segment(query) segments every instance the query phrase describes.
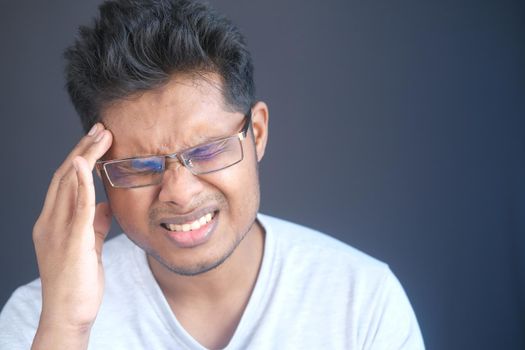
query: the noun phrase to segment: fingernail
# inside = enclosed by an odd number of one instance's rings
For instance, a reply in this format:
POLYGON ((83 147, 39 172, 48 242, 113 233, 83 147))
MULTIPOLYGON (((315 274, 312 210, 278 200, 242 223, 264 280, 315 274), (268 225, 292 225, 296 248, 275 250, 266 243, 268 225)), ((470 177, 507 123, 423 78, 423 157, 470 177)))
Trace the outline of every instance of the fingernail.
POLYGON ((93 126, 88 133, 89 136, 91 136, 95 135, 96 132, 98 127, 98 124, 97 124, 93 125, 93 126))
POLYGON ((96 137, 94 141, 96 143, 100 141, 104 138, 105 134, 104 130, 100 132, 96 137))

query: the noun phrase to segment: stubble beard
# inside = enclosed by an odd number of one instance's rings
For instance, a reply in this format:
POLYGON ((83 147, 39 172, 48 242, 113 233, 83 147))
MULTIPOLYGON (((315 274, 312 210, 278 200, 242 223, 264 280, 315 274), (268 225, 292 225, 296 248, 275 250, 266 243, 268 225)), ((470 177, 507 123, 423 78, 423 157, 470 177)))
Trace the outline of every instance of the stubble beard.
MULTIPOLYGON (((211 261, 197 263, 192 266, 181 266, 170 263, 161 257, 159 253, 150 248, 144 247, 135 242, 135 244, 145 251, 148 256, 150 256, 170 272, 183 276, 197 276, 215 269, 222 265, 234 252, 252 229, 257 220, 257 214, 259 210, 260 200, 259 165, 257 161, 255 174, 256 178, 256 187, 255 198, 251 198, 256 202, 254 213, 246 230, 232 242, 229 249, 221 256, 211 261)), ((225 207, 220 208, 224 210, 227 206, 227 200, 222 196, 218 195, 212 198, 225 207)))
MULTIPOLYGON (((162 258, 158 252, 154 251, 151 247, 147 247, 132 239, 132 235, 127 235, 130 240, 131 240, 149 256, 156 260, 159 264, 171 272, 181 276, 197 276, 215 269, 222 265, 235 251, 253 227, 257 220, 257 214, 259 210, 260 200, 259 163, 255 162, 256 169, 255 173, 257 190, 255 196, 257 197, 252 199, 256 202, 255 209, 249 225, 247 229, 231 243, 230 248, 221 256, 211 261, 197 263, 192 266, 180 266, 171 263, 162 258)), ((227 200, 222 196, 218 195, 213 197, 219 204, 225 204, 227 200)), ((159 213, 154 211, 154 214, 150 213, 150 219, 159 213)))
POLYGON ((221 256, 211 261, 200 262, 192 266, 180 266, 170 263, 164 259, 156 252, 151 249, 143 247, 135 242, 135 244, 145 251, 147 255, 153 258, 169 271, 182 276, 195 276, 203 274, 217 268, 225 262, 235 251, 250 231, 255 223, 256 217, 251 222, 248 228, 238 239, 234 240, 227 251, 221 256))

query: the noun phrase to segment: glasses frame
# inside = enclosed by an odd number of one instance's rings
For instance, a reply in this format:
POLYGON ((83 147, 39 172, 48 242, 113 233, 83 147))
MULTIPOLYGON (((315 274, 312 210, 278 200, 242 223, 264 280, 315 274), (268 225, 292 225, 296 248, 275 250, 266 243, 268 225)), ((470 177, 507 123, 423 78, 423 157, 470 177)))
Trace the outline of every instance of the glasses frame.
POLYGON ((179 163, 189 170, 194 175, 203 175, 223 170, 241 162, 244 158, 243 140, 247 138, 247 134, 251 124, 251 108, 244 116, 245 121, 243 127, 239 132, 233 135, 208 141, 182 150, 175 153, 160 155, 146 155, 138 157, 131 157, 119 159, 107 160, 98 160, 96 163, 97 168, 102 171, 109 183, 114 188, 122 188, 127 189, 144 187, 157 185, 162 182, 162 179, 167 167, 166 164, 169 159, 177 159, 179 163), (153 157, 165 158, 163 163, 164 167, 160 174, 158 182, 156 182, 144 185, 132 186, 119 186, 114 184, 109 175, 106 166, 112 164, 137 159, 148 158, 153 157), (184 153, 195 148, 201 147, 211 143, 223 141, 234 138, 238 138, 241 149, 241 156, 239 160, 222 168, 204 172, 196 172, 191 163, 191 158, 187 159, 182 156, 184 153))

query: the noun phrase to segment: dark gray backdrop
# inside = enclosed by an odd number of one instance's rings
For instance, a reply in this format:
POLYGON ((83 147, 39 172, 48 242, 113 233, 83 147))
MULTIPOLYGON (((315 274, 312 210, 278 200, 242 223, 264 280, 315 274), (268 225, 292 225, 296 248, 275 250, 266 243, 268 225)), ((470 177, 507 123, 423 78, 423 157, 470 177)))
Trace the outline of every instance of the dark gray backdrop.
MULTIPOLYGON (((262 211, 323 230, 389 263, 402 282, 412 302, 429 349, 523 349, 525 345, 525 257, 525 7, 523 2, 510 0, 478 1, 304 0, 268 1, 216 0, 215 5, 231 16, 244 30, 255 59, 258 96, 270 105, 271 119, 269 149, 261 167, 262 211)), ((77 26, 90 20, 99 1, 2 1, 0 8, 0 90, 2 185, 0 266, 1 272, 0 305, 4 304, 15 287, 38 276, 31 238, 32 225, 39 213, 50 176, 81 135, 80 126, 63 87, 61 52, 73 39, 77 26)))

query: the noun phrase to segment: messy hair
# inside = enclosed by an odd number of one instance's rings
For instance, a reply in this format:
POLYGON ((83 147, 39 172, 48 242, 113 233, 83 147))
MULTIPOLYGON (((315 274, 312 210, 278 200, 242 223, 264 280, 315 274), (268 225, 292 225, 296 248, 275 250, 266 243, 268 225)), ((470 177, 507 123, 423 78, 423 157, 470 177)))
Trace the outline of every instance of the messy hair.
POLYGON ((138 92, 150 90, 162 86, 174 75, 186 73, 218 73, 221 78, 223 99, 231 110, 246 112, 254 102, 255 91, 252 60, 243 36, 233 23, 204 3, 190 0, 113 0, 104 2, 99 8, 99 15, 90 26, 81 26, 74 44, 65 50, 66 67, 65 72, 67 89, 73 104, 81 119, 82 125, 86 133, 100 118, 100 111, 109 103, 126 97, 138 92))

